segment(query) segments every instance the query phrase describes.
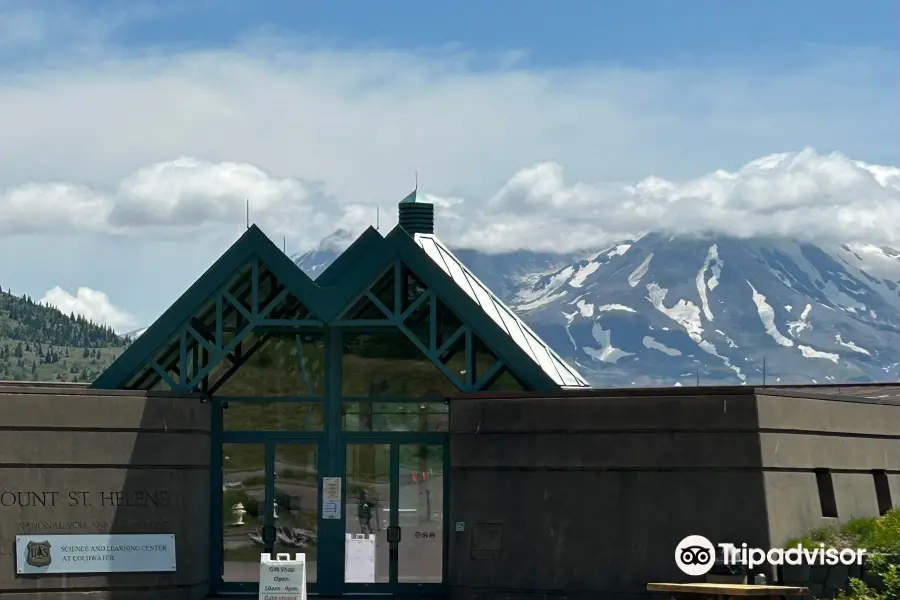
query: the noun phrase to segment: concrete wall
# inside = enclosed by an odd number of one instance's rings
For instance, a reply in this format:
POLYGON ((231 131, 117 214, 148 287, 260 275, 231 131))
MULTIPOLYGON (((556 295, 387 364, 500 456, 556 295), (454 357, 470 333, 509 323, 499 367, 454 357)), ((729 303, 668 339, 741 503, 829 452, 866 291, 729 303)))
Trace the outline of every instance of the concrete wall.
POLYGON ((0 389, 0 595, 6 600, 149 600, 204 597, 208 586, 209 458, 209 406, 196 397, 178 397, 171 394, 88 390, 78 386, 1 384, 0 389), (65 534, 69 533, 172 533, 176 538, 178 572, 95 575, 17 576, 15 565, 15 536, 19 534, 65 534))
POLYGON ((574 596, 602 593, 621 598, 643 592, 648 581, 684 581, 674 562, 674 548, 687 534, 702 534, 716 542, 737 540, 764 547, 769 543, 753 390, 711 395, 656 395, 501 399, 459 399, 451 401, 451 522, 465 522, 463 533, 451 528, 449 582, 453 598, 494 597, 500 589, 510 597, 537 592, 574 596))
POLYGON ((893 504, 900 507, 900 406, 896 403, 885 404, 872 401, 843 401, 837 398, 817 398, 793 396, 784 391, 782 395, 758 395, 758 407, 761 451, 765 470, 765 490, 769 515, 769 530, 773 545, 779 546, 814 529, 861 517, 873 517, 879 514, 873 470, 884 470, 888 472, 893 504), (827 469, 831 472, 838 516, 833 519, 822 515, 815 469, 827 469))

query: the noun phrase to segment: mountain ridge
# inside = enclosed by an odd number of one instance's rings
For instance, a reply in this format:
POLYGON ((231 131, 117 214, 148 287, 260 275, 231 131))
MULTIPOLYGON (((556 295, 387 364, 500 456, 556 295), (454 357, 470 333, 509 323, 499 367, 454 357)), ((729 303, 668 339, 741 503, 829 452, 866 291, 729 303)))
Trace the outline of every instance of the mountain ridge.
MULTIPOLYGON (((580 370, 595 386, 666 385, 796 383, 860 383, 896 378, 900 358, 900 296, 900 252, 890 247, 870 244, 818 244, 776 236, 740 238, 713 234, 680 236, 650 232, 642 236, 607 245, 603 249, 573 253, 519 252, 487 253, 469 249, 454 250, 459 258, 563 357, 580 370)), ((313 251, 295 257, 295 261, 312 277, 329 265, 335 253, 313 251)))

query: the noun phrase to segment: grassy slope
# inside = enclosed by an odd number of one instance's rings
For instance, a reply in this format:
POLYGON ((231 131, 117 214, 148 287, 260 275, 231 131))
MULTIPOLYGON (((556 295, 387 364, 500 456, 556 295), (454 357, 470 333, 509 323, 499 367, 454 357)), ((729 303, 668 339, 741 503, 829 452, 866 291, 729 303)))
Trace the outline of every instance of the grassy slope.
POLYGON ((118 336, 110 329, 71 314, 67 315, 53 307, 37 304, 27 297, 18 297, 0 290, 0 380, 90 382, 110 364, 127 346, 127 342, 118 336))

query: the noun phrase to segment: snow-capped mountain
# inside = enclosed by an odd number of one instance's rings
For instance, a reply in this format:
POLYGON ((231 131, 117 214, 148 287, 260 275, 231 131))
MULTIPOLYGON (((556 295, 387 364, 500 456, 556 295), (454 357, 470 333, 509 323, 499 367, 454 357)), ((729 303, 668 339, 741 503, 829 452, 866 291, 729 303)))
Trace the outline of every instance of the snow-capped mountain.
POLYGON ((145 332, 150 328, 148 327, 144 327, 128 332, 121 334, 121 337, 129 339, 133 341, 134 340, 145 332))
MULTIPOLYGON (((522 252, 491 254, 462 249, 456 254, 503 300, 517 311, 555 350, 578 367, 596 386, 730 384, 762 384, 765 372, 766 383, 850 382, 897 379, 900 362, 900 250, 870 245, 817 245, 789 239, 679 236, 652 233, 635 240, 626 240, 601 250, 574 255, 522 252)), ((347 232, 338 232, 313 251, 294 258, 314 278, 338 255, 332 238, 348 239, 347 232)))
POLYGON ((698 378, 703 382, 762 384, 764 375, 768 383, 840 382, 895 379, 900 355, 900 252, 890 248, 856 245, 830 247, 780 239, 682 238, 653 234, 590 255, 556 272, 533 275, 508 301, 550 345, 578 365, 593 382, 610 385, 661 383, 695 385, 698 378))
POLYGON ((310 277, 315 278, 331 264, 356 238, 352 233, 344 229, 338 229, 327 237, 323 238, 313 250, 305 253, 292 255, 291 259, 307 273, 310 277))

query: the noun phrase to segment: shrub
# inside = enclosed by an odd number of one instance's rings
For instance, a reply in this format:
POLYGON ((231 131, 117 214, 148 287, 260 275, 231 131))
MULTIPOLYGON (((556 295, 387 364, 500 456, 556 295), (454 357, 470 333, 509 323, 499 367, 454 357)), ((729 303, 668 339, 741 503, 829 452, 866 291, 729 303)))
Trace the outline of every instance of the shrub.
POLYGON ((861 580, 856 578, 850 579, 850 593, 842 592, 838 595, 836 600, 897 600, 900 596, 900 565, 889 562, 884 556, 876 554, 869 557, 869 568, 881 578, 883 582, 879 589, 874 589, 861 580))
POLYGON ((876 520, 867 540, 864 541, 868 544, 867 548, 889 554, 900 554, 900 509, 892 509, 880 518, 876 520))

